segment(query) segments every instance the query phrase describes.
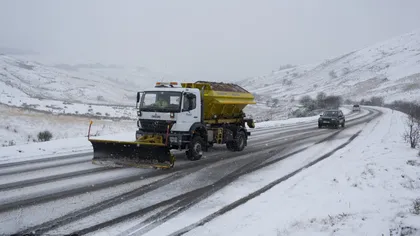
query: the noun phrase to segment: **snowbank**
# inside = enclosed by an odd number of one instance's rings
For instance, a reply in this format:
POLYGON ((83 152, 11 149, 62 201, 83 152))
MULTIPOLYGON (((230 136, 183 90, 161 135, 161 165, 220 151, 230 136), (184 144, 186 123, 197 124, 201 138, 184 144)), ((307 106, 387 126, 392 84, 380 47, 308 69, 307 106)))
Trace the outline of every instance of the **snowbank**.
MULTIPOLYGON (((0 148, 0 163, 23 161, 25 160, 46 158, 51 157, 61 156, 65 156, 77 154, 90 153, 92 152, 92 146, 87 137, 82 137, 80 138, 75 138, 55 140, 39 143, 33 143, 24 145, 20 145, 5 147, 0 148)), ((133 141, 135 137, 133 132, 127 132, 125 133, 113 134, 91 137, 93 139, 101 139, 120 140, 133 141)))

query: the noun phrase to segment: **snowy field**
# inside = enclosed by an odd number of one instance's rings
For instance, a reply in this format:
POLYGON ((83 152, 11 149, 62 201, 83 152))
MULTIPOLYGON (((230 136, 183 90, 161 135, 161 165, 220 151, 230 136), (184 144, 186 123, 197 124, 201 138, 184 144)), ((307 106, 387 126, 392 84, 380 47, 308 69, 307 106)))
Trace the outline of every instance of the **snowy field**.
POLYGON ((92 118, 73 116, 60 116, 22 109, 13 108, 2 105, 0 105, 0 120, 2 121, 0 125, 0 151, 5 146, 29 144, 39 141, 37 137, 38 133, 47 130, 53 134, 53 139, 65 139, 70 138, 83 137, 87 135, 90 120, 94 120, 94 125, 91 134, 96 135, 103 135, 115 133, 120 133, 129 131, 133 132, 137 127, 135 120, 104 120, 92 118))

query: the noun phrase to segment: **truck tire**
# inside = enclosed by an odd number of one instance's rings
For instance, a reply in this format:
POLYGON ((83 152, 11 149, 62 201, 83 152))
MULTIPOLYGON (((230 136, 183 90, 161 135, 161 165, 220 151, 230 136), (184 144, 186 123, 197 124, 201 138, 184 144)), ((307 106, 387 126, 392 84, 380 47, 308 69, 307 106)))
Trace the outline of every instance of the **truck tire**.
POLYGON ((226 142, 226 146, 229 151, 235 151, 234 146, 234 142, 230 141, 231 142, 226 142))
POLYGON ((345 126, 345 122, 344 120, 341 126, 342 126, 343 129, 345 126))
POLYGON ((244 132, 243 131, 239 131, 236 136, 234 141, 233 144, 234 151, 241 151, 245 148, 246 140, 246 136, 244 132))
POLYGON ((187 154, 187 158, 192 161, 199 160, 200 160, 202 156, 203 146, 203 140, 200 136, 196 135, 194 135, 190 143, 188 145, 188 149, 186 153, 187 154))

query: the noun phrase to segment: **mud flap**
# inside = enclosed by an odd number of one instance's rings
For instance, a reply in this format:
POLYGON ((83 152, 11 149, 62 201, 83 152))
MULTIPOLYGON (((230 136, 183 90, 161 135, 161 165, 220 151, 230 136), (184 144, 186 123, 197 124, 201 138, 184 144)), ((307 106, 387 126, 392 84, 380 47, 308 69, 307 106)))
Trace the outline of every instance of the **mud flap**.
POLYGON ((175 157, 171 153, 168 147, 161 143, 149 143, 133 142, 89 139, 93 147, 93 156, 92 163, 98 165, 110 167, 125 167, 148 168, 153 168, 166 169, 174 167, 175 157))

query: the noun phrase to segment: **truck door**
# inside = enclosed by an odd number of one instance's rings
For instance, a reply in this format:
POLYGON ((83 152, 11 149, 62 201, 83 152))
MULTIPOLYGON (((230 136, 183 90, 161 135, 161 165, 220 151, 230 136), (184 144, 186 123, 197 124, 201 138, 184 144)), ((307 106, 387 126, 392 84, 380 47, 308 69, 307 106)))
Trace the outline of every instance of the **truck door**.
POLYGON ((189 131, 189 129, 194 123, 199 122, 200 122, 201 118, 200 107, 200 97, 193 93, 189 92, 185 92, 182 98, 182 109, 179 118, 177 119, 177 123, 182 126, 182 130, 187 131, 189 131))

